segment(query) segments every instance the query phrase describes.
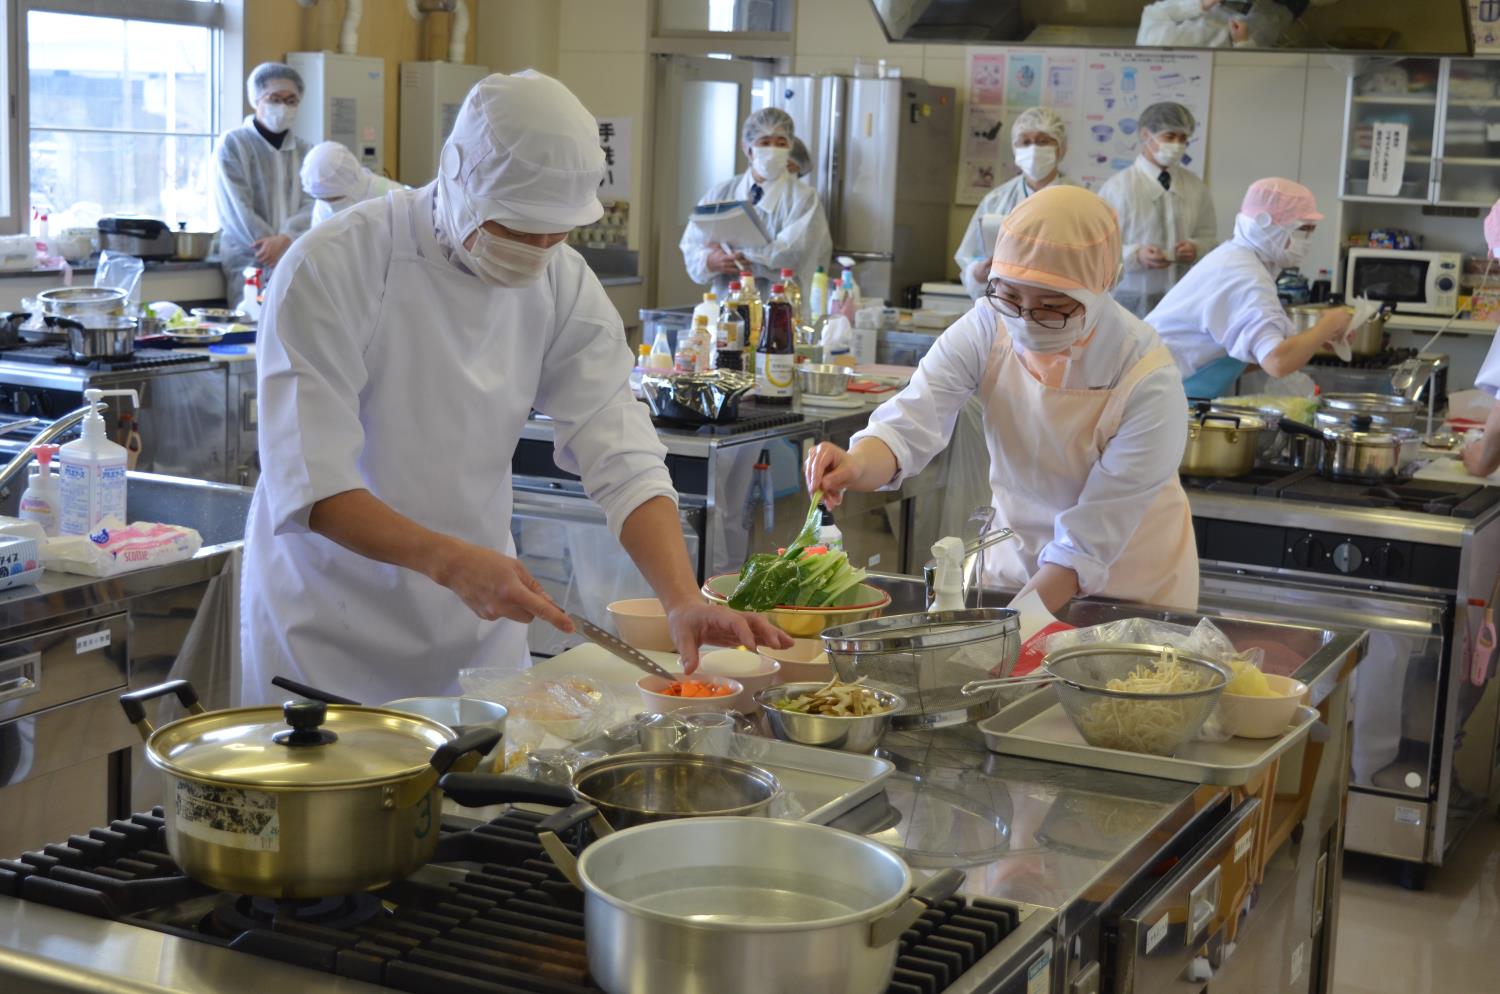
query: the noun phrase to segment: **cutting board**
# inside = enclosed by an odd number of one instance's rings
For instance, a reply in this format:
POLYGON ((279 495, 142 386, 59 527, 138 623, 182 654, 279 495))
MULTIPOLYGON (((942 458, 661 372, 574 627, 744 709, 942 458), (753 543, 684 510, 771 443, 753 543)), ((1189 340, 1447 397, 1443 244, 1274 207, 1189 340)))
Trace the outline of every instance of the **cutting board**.
POLYGON ((1466 471, 1460 458, 1452 456, 1445 456, 1436 459, 1415 472, 1414 479, 1443 482, 1468 483, 1484 482, 1491 486, 1500 486, 1500 470, 1481 482, 1466 471))

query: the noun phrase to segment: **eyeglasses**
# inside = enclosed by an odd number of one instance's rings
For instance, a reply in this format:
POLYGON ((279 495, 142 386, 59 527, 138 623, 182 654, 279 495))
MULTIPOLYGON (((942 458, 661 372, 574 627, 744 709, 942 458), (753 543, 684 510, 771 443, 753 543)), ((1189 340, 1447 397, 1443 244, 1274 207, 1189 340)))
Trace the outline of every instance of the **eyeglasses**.
POLYGON ((992 280, 987 286, 983 296, 991 307, 1003 316, 1014 318, 1025 318, 1048 330, 1059 330, 1065 327, 1069 319, 1077 315, 1083 308, 1082 303, 1066 311, 1050 307, 1032 308, 1023 308, 999 295, 998 281, 992 280))

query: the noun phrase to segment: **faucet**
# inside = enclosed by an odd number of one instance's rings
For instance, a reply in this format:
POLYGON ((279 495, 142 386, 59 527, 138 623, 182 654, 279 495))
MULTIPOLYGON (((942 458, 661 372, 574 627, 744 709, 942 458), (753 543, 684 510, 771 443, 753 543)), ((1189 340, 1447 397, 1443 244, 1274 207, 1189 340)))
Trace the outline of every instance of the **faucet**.
MULTIPOLYGON (((37 447, 48 444, 79 424, 95 409, 93 404, 88 404, 53 421, 44 428, 15 456, 0 470, 0 491, 6 489, 31 460, 37 447)), ((0 426, 0 434, 28 428, 42 422, 34 418, 15 421, 0 426)))
MULTIPOLYGON (((1014 533, 1010 528, 993 526, 994 510, 991 506, 978 507, 969 520, 980 524, 978 537, 965 545, 962 567, 963 585, 962 592, 966 600, 971 589, 975 590, 975 607, 983 607, 984 552, 988 549, 1014 537, 1014 533)), ((935 601, 937 566, 936 560, 929 560, 923 567, 925 602, 929 611, 935 601)))

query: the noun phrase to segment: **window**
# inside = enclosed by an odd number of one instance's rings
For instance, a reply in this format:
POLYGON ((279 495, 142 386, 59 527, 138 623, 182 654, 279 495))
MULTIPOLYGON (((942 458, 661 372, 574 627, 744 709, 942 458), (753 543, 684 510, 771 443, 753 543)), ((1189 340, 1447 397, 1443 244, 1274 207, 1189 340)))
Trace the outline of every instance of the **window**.
POLYGON ((142 214, 196 227, 213 223, 213 146, 218 129, 219 32, 214 25, 218 5, 194 0, 143 4, 129 0, 94 0, 88 7, 108 16, 41 7, 76 8, 79 4, 34 0, 26 17, 26 63, 30 201, 33 209, 47 212, 58 223, 91 226, 101 214, 116 213, 142 214))

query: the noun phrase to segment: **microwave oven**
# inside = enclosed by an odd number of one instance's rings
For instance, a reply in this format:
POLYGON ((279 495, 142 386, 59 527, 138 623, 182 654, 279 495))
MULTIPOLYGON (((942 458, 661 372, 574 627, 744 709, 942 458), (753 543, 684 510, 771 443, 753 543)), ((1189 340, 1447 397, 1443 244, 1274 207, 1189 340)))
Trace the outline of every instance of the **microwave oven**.
POLYGON ((1348 252, 1344 297, 1348 300, 1361 296, 1394 304, 1397 311, 1406 313, 1447 316, 1457 312, 1463 254, 1447 252, 1366 248, 1352 248, 1348 252))

